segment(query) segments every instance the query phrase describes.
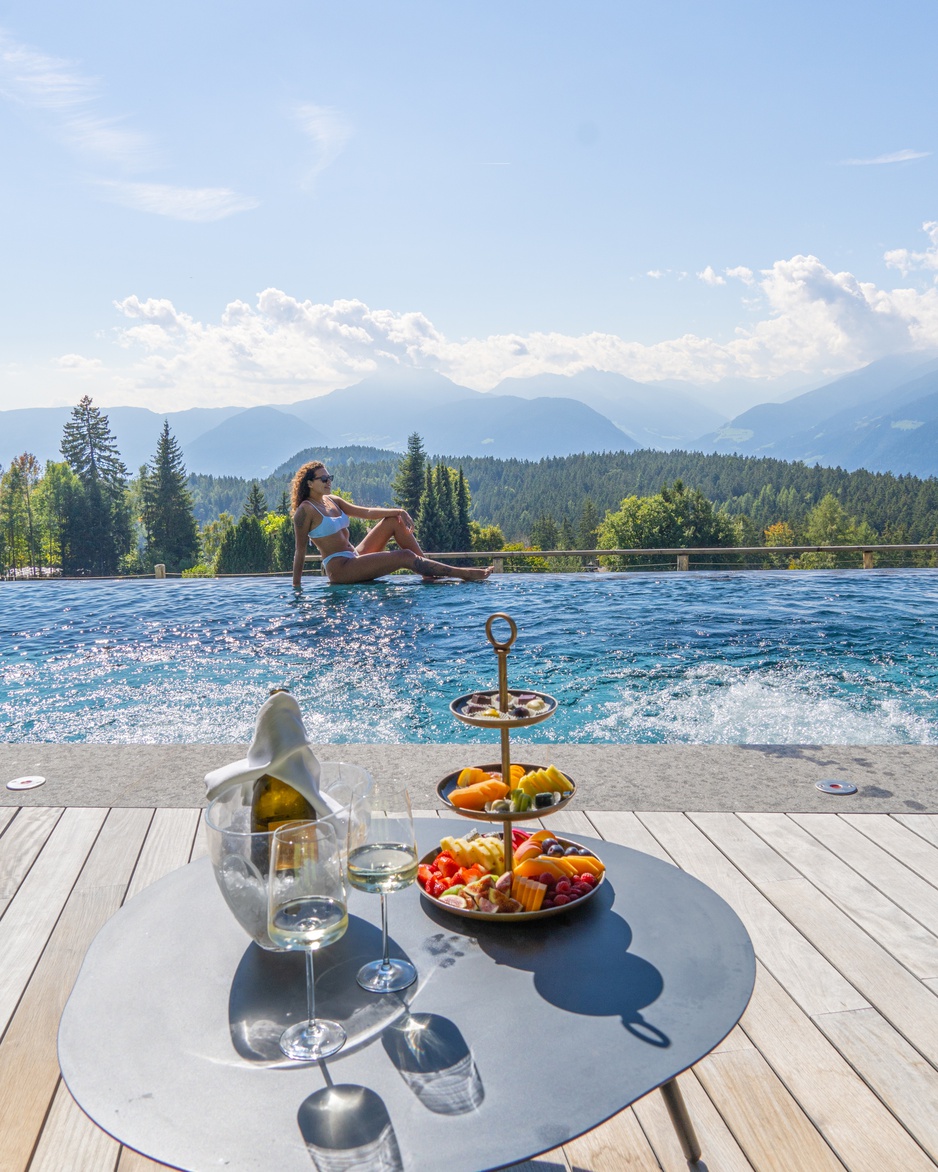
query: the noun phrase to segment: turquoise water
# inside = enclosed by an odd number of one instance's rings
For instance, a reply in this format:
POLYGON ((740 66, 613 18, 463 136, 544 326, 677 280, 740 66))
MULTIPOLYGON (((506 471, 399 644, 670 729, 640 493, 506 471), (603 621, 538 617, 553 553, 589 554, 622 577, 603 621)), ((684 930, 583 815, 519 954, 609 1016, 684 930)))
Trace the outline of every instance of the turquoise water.
POLYGON ((0 736, 7 741, 126 743, 224 742, 249 740, 257 708, 273 683, 289 686, 300 702, 311 738, 319 742, 486 742, 497 738, 454 721, 447 703, 463 692, 497 683, 495 657, 484 635, 484 620, 495 610, 512 614, 520 633, 509 660, 509 683, 551 692, 560 702, 556 716, 516 739, 648 743, 938 743, 938 571, 904 570, 600 575, 502 575, 484 584, 432 583, 401 577, 361 586, 335 587, 317 578, 297 597, 284 579, 253 579, 80 583, 7 583, 0 586, 0 736))

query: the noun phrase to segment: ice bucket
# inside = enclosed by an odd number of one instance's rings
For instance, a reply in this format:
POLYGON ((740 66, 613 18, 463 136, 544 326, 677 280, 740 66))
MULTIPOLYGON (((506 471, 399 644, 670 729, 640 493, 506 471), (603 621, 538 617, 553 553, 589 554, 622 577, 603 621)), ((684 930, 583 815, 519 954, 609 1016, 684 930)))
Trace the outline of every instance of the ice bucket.
MULTIPOLYGON (((239 923, 256 943, 266 950, 278 950, 268 936, 267 927, 268 879, 271 833, 251 833, 251 805, 254 783, 246 782, 224 792, 209 805, 204 816, 210 855, 216 880, 225 901, 239 923)), ((369 796, 374 784, 372 776, 363 767, 343 762, 321 761, 320 789, 342 805, 339 811, 322 820, 335 826, 337 838, 344 852, 351 818, 353 846, 364 839, 370 816, 369 796)))

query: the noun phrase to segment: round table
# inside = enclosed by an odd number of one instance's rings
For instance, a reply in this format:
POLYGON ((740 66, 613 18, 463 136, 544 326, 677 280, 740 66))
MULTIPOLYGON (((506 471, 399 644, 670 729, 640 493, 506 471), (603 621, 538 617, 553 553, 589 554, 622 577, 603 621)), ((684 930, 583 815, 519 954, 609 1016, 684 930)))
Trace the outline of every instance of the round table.
MULTIPOLYGON (((417 964, 419 981, 402 995, 373 995, 358 989, 353 976, 362 962, 380 955, 379 899, 352 891, 347 936, 316 956, 318 1013, 344 1021, 350 1038, 342 1052, 316 1065, 283 1060, 276 1043, 284 1027, 306 1014, 303 954, 266 953, 249 941, 222 901, 207 859, 175 871, 131 900, 104 926, 89 950, 59 1026, 59 1060, 68 1088, 90 1118, 122 1143, 154 1159, 191 1172, 222 1168, 235 1172, 400 1172, 482 1172, 537 1155, 582 1134, 692 1065, 718 1044, 737 1023, 751 995, 755 969, 751 942, 736 914, 711 889, 672 865, 615 844, 570 835, 594 848, 607 865, 607 880, 592 899, 562 915, 524 924, 477 922, 449 915, 413 888, 389 898, 389 922, 394 951, 417 964)), ((417 826, 421 855, 447 834, 465 833, 465 821, 429 820, 417 826)))

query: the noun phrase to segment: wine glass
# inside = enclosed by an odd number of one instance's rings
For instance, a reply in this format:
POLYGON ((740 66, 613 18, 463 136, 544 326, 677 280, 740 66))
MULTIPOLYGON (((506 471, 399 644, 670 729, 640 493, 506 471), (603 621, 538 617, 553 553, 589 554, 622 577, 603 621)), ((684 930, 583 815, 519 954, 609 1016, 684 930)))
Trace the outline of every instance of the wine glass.
POLYGON ((404 794, 405 811, 400 814, 375 815, 359 843, 349 842, 347 866, 348 880, 353 887, 363 891, 381 894, 382 958, 364 965, 357 974, 357 982, 363 989, 378 993, 396 992, 405 989, 416 980, 417 971, 409 961, 389 957, 386 897, 388 893, 400 890, 415 882, 418 862, 410 797, 405 789, 404 794))
POLYGON ((269 881, 268 932, 274 944, 288 950, 306 950, 308 1019, 291 1025, 280 1037, 280 1048, 286 1057, 303 1061, 319 1060, 336 1052, 346 1041, 346 1032, 340 1023, 315 1017, 314 952, 339 939, 348 927, 347 896, 343 875, 340 846, 333 826, 322 822, 292 822, 277 828, 272 837, 269 881))

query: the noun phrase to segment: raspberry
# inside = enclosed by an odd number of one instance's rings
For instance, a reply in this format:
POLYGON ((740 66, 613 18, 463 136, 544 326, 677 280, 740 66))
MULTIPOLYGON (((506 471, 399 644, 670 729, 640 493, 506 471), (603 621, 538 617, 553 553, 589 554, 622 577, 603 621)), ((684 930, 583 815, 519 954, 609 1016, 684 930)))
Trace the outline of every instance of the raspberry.
POLYGON ((554 902, 550 897, 543 899, 541 906, 543 908, 550 908, 554 906, 554 902))
POLYGON ((568 880, 564 879, 557 882, 556 889, 557 894, 568 894, 571 888, 571 884, 568 880))
POLYGON ((577 882, 585 885, 591 889, 596 885, 598 881, 595 876, 590 873, 585 873, 577 878, 577 882))
POLYGON ((591 889, 586 885, 579 883, 577 883, 572 885, 570 892, 571 897, 576 898, 581 898, 587 894, 588 894, 591 889))
POLYGON ((553 899, 553 906, 562 906, 568 904, 571 900, 570 896, 566 894, 558 894, 553 899))
POLYGON ((550 887, 554 883, 555 877, 549 872, 546 871, 539 876, 538 881, 546 886, 550 887))

